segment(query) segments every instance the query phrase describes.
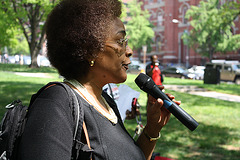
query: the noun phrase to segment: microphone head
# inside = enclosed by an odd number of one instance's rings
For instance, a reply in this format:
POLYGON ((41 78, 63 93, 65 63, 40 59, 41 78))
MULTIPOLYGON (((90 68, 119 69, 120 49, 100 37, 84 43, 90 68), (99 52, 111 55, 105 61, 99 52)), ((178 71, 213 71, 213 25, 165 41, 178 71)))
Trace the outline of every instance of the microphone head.
POLYGON ((139 88, 148 93, 154 86, 155 85, 156 85, 154 81, 153 82, 152 78, 145 74, 142 73, 141 72, 135 80, 136 85, 137 84, 139 88))

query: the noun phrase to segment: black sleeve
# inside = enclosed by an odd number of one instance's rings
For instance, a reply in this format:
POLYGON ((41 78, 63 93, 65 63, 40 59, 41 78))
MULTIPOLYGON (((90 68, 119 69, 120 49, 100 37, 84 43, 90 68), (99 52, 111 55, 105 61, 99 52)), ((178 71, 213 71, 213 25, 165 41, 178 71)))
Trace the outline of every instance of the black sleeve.
POLYGON ((71 159, 71 153, 73 140, 74 120, 72 114, 72 108, 70 108, 70 104, 67 93, 63 87, 58 85, 55 85, 43 91, 33 103, 29 112, 29 116, 20 144, 19 155, 20 159, 27 160, 66 160, 71 159))

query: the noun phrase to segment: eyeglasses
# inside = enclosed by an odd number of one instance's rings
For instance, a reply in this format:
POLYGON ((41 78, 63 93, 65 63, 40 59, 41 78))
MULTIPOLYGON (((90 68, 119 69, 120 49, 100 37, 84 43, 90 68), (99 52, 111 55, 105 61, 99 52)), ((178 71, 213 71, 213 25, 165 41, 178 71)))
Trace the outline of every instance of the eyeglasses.
POLYGON ((106 43, 116 43, 121 46, 125 51, 128 44, 128 38, 123 38, 125 39, 120 39, 116 41, 106 41, 106 43))
POLYGON ((126 38, 122 39, 120 39, 116 41, 106 41, 106 43, 111 43, 116 44, 116 43, 123 48, 119 50, 119 48, 114 47, 110 45, 106 44, 106 46, 111 48, 112 49, 116 52, 118 56, 120 56, 125 53, 127 45, 128 45, 128 39, 126 38))

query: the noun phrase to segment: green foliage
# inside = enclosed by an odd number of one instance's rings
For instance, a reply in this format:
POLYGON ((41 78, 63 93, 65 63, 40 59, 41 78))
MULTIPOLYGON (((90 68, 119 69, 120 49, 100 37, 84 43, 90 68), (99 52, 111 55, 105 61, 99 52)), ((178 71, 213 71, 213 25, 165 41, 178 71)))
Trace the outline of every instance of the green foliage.
POLYGON ((125 4, 123 2, 122 5, 122 13, 120 19, 121 17, 121 21, 125 21, 124 20, 127 16, 127 9, 125 4))
MULTIPOLYGON (((11 23, 11 19, 9 19, 8 15, 4 13, 6 12, 0 9, 0 36, 1 34, 0 39, 0 48, 7 46, 11 46, 9 45, 14 44, 13 41, 15 40, 13 40, 16 34, 15 31, 16 28, 14 24, 11 23)), ((1 7, 1 3, 0 5, 1 7)))
POLYGON ((148 20, 150 15, 147 10, 144 10, 144 12, 141 8, 142 3, 135 1, 137 0, 133 0, 129 2, 127 6, 128 12, 128 16, 125 20, 127 21, 126 27, 127 33, 129 37, 129 45, 133 50, 138 49, 142 47, 144 45, 146 45, 152 42, 152 38, 154 37, 154 32, 151 25, 149 20, 148 20))
MULTIPOLYGON (((42 45, 45 40, 45 29, 44 27, 46 18, 50 11, 56 4, 59 0, 55 0, 51 1, 47 0, 21 0, 23 1, 15 0, 4 0, 6 1, 0 3, 0 14, 3 14, 7 17, 1 18, 0 17, 0 21, 7 19, 7 23, 0 24, 0 27, 6 28, 5 30, 1 31, 0 32, 1 34, 5 32, 9 29, 13 31, 17 29, 20 29, 22 34, 24 35, 27 42, 32 61, 30 62, 32 62, 31 66, 36 67, 37 65, 36 59, 42 47, 42 45)), ((15 35, 7 34, 7 37, 15 37, 20 35, 15 35)), ((16 42, 16 46, 20 43, 24 43, 24 41, 17 42, 17 40, 13 41, 16 42)), ((1 43, 2 42, 2 38, 0 36, 0 45, 4 46, 5 44, 1 43)), ((28 52, 22 48, 22 49, 18 52, 28 52)), ((11 48, 16 50, 16 48, 11 48)))
POLYGON ((18 34, 20 35, 16 36, 16 38, 14 38, 11 44, 12 45, 8 47, 9 53, 9 55, 21 54, 25 55, 29 55, 29 51, 28 44, 25 38, 22 34, 18 34))
POLYGON ((240 14, 240 4, 233 2, 228 2, 223 5, 219 5, 219 0, 209 0, 207 1, 200 1, 199 6, 192 6, 187 12, 185 17, 192 21, 189 22, 193 28, 190 32, 190 34, 184 34, 182 38, 189 42, 189 46, 199 53, 212 59, 213 54, 217 52, 226 53, 224 52, 232 51, 236 50, 240 48, 240 34, 234 35, 231 31, 231 27, 234 26, 234 21, 240 14))
MULTIPOLYGON (((5 47, 7 47, 9 52, 8 53, 9 55, 18 53, 25 54, 29 53, 28 45, 26 41, 23 37, 22 31, 19 29, 20 27, 14 19, 12 19, 11 15, 6 14, 6 12, 10 12, 11 11, 6 11, 2 9, 2 10, 0 9, 0 49, 3 51, 5 47)), ((3 4, 2 8, 4 6, 3 4)))

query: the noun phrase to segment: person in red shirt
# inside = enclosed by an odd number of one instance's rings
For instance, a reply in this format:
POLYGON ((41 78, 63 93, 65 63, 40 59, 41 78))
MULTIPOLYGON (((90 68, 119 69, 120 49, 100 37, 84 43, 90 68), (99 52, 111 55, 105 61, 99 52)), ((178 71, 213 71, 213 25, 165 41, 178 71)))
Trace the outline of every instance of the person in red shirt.
MULTIPOLYGON (((151 77, 156 84, 157 85, 161 85, 162 87, 163 78, 161 72, 159 63, 158 58, 156 55, 152 55, 151 58, 151 63, 149 63, 146 67, 145 71, 147 75, 151 77)), ((148 99, 147 101, 147 105, 149 102, 149 94, 147 94, 148 99)))
POLYGON ((158 58, 156 55, 152 55, 154 56, 151 56, 151 63, 146 66, 146 74, 151 77, 156 84, 157 85, 162 85, 163 79, 161 72, 159 63, 158 58))

